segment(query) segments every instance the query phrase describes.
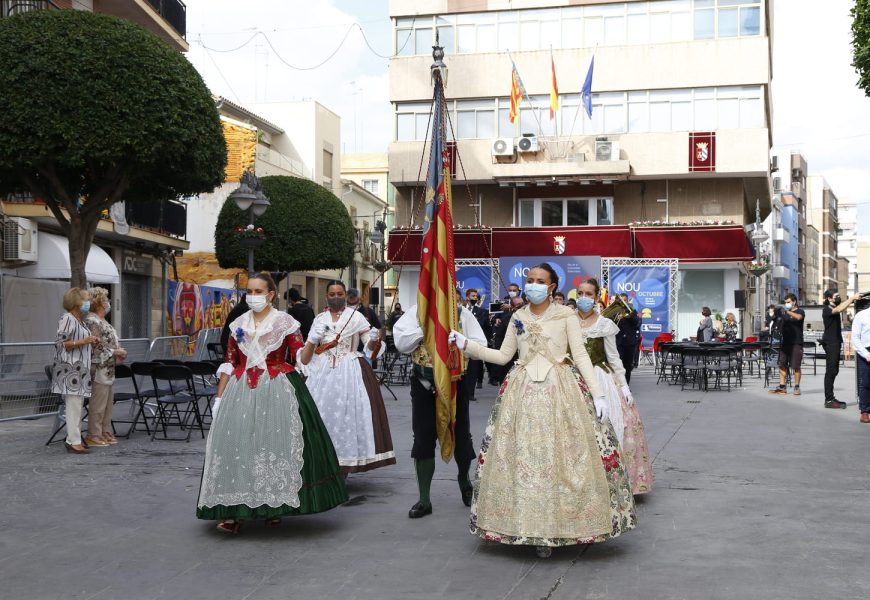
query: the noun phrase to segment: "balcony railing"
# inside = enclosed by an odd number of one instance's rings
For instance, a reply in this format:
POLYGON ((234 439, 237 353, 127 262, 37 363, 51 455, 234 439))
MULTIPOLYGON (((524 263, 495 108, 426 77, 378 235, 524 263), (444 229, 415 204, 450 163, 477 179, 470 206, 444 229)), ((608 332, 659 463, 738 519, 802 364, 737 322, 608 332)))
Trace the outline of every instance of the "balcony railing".
POLYGON ((149 4, 184 38, 186 37, 186 5, 179 0, 148 0, 149 4))
POLYGON ((126 202, 126 220, 130 226, 141 228, 150 229, 160 233, 175 237, 182 238, 186 237, 186 217, 187 205, 171 200, 164 200, 159 202, 126 202))
POLYGON ((36 10, 59 9, 57 5, 50 0, 0 0, 0 18, 36 10))

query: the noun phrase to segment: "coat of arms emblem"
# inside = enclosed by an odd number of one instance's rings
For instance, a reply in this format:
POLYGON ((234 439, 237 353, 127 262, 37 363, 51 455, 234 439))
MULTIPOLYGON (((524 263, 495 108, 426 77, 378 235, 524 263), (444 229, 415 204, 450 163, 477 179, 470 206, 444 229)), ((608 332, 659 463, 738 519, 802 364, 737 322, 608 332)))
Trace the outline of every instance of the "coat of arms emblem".
POLYGON ((561 255, 565 253, 566 249, 565 236, 554 236, 554 243, 553 247, 555 253, 561 255))
POLYGON ((696 142, 696 159, 700 162, 706 162, 709 157, 709 142, 696 142))

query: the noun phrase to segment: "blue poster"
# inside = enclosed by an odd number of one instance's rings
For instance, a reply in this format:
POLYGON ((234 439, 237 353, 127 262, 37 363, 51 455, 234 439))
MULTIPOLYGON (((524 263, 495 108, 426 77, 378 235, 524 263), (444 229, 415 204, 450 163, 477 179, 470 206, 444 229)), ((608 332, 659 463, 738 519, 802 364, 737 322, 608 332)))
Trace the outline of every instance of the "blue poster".
POLYGON ((654 339, 662 333, 670 332, 669 316, 670 268, 657 266, 611 266, 609 272, 609 296, 627 293, 642 320, 641 327, 644 347, 651 347, 654 339))
MULTIPOLYGON (((555 270, 559 278, 559 285, 558 289, 564 293, 567 299, 576 298, 576 288, 583 282, 590 278, 594 278, 600 280, 601 260, 600 256, 538 256, 534 257, 499 257, 499 264, 500 274, 504 284, 515 283, 522 289, 525 283, 530 268, 544 262, 549 263, 555 270)), ((500 296, 506 296, 507 290, 500 290, 500 296)))
POLYGON ((456 275, 457 286, 464 301, 466 290, 473 288, 476 289, 481 300, 481 306, 485 306, 490 302, 491 294, 492 266, 461 266, 457 268, 456 275))

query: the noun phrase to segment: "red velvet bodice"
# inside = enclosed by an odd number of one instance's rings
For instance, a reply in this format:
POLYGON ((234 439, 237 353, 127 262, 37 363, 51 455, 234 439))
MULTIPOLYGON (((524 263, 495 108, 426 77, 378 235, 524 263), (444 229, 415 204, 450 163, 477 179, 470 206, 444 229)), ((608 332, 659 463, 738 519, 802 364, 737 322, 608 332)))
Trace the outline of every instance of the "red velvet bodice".
MULTIPOLYGON (((297 331, 285 337, 281 346, 268 354, 266 358, 266 365, 269 377, 273 379, 277 376, 296 371, 293 365, 297 351, 305 345, 301 334, 297 331)), ((246 368, 247 357, 238 346, 234 337, 230 335, 225 360, 233 366, 233 375, 239 380, 243 373, 247 372, 247 382, 250 389, 256 388, 258 381, 264 370, 260 368, 246 368)))

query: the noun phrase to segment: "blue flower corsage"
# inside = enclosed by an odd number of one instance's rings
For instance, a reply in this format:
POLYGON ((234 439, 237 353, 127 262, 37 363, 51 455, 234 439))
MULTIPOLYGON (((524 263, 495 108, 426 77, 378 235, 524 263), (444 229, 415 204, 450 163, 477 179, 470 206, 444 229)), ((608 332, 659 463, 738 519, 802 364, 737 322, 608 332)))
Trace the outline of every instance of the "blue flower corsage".
POLYGON ((517 335, 522 335, 525 333, 525 329, 523 323, 520 319, 514 319, 514 327, 515 325, 517 335))
POLYGON ((237 343, 242 343, 244 339, 244 331, 242 327, 238 327, 235 332, 235 336, 237 343))

